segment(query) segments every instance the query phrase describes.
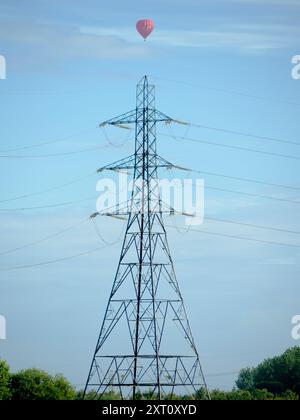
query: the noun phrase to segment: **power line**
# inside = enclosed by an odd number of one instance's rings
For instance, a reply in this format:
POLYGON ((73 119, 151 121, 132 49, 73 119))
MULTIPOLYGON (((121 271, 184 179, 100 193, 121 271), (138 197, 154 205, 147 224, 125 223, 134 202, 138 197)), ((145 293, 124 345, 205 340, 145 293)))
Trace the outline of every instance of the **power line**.
MULTIPOLYGON (((13 271, 18 270, 32 268, 52 264, 73 259, 83 256, 88 255, 102 249, 106 248, 106 247, 115 245, 115 244, 120 241, 116 241, 116 242, 92 249, 81 253, 75 254, 70 256, 42 262, 38 263, 25 265, 12 267, 4 269, 0 269, 1 272, 13 271)), ((195 229, 191 228, 189 231, 211 235, 224 237, 234 239, 255 242, 271 245, 291 247, 300 249, 300 245, 297 245, 279 242, 270 241, 244 237, 235 235, 230 235, 217 232, 213 232, 200 229, 195 229)), ((167 227, 178 230, 184 227, 176 227, 169 224, 167 227)))
MULTIPOLYGON (((76 151, 64 152, 55 153, 39 155, 0 155, 0 158, 14 159, 39 158, 57 157, 77 154, 84 153, 97 150, 104 149, 112 147, 111 145, 105 144, 107 145, 96 146, 76 151)), ((123 147, 123 144, 121 144, 121 145, 117 147, 123 147)))
MULTIPOLYGON (((193 172, 203 174, 211 175, 230 179, 235 180, 252 183, 281 188, 286 189, 288 189, 300 191, 300 187, 293 186, 275 183, 248 178, 233 176, 212 172, 207 171, 190 169, 175 165, 174 167, 183 170, 184 168, 188 172, 193 172)), ((173 135, 168 135, 164 133, 158 133, 161 135, 174 138, 176 140, 177 140, 177 136, 173 135)), ((285 155, 282 156, 286 157, 285 155)))
POLYGON ((26 95, 33 96, 45 96, 70 95, 94 94, 94 92, 81 91, 75 92, 66 92, 60 91, 54 92, 48 91, 50 92, 44 91, 37 92, 31 91, 24 92, 18 91, 13 92, 5 91, 0 91, 0 95, 10 96, 8 95, 16 96, 28 96, 26 95))
POLYGON ((197 124, 189 122, 188 123, 189 125, 198 128, 203 128, 209 130, 237 135, 258 139, 270 141, 275 142, 300 146, 299 142, 281 139, 275 138, 274 137, 262 136, 243 132, 229 129, 220 128, 209 126, 197 124))
POLYGON ((275 231, 283 233, 286 233, 300 235, 300 231, 288 230, 281 228, 274 227, 270 226, 260 225, 250 223, 240 222, 235 221, 226 219, 215 218, 215 217, 204 216, 204 220, 216 221, 217 222, 225 223, 243 226, 253 228, 266 230, 275 231))
MULTIPOLYGON (((293 106, 300 106, 300 103, 293 101, 288 100, 262 96, 263 95, 256 95, 245 92, 215 87, 206 85, 202 85, 194 82, 182 81, 161 77, 156 76, 152 76, 152 79, 156 80, 165 81, 171 83, 180 84, 193 87, 197 87, 208 90, 227 94, 239 96, 251 99, 266 101, 276 103, 285 104, 293 106)), ((29 95, 32 96, 42 96, 73 95, 78 95, 78 92, 49 92, 44 91, 38 92, 31 91, 25 92, 9 92, 1 91, 0 95, 25 96, 29 95)), ((80 94, 93 94, 93 92, 82 91, 80 94)))
POLYGON ((300 160, 300 156, 287 155, 274 152, 270 152, 244 147, 224 144, 216 142, 202 140, 183 136, 176 136, 169 134, 163 133, 159 133, 160 135, 171 138, 175 139, 176 141, 181 140, 185 140, 191 142, 200 143, 230 149, 235 150, 260 154, 283 158, 291 159, 296 160, 300 160))
POLYGON ((27 145, 10 149, 2 150, 0 150, 0 153, 7 153, 24 150, 37 148, 52 144, 58 143, 60 142, 64 142, 71 138, 72 138, 76 135, 85 133, 92 130, 91 129, 91 128, 83 130, 82 130, 73 135, 69 135, 64 137, 53 140, 45 141, 43 142, 30 145, 27 145))
MULTIPOLYGON (((213 176, 225 178, 239 181, 252 183, 281 188, 295 190, 300 191, 300 187, 291 186, 263 181, 255 179, 246 178, 228 175, 219 173, 200 170, 188 169, 185 170, 188 172, 192 172, 202 174, 211 175, 213 176)), ((178 167, 182 170, 184 168, 178 167)))
MULTIPOLYGON (((256 239, 257 238, 249 238, 241 236, 235 235, 231 235, 218 232, 214 232, 201 229, 199 229, 189 228, 189 232, 195 232, 210 235, 228 238, 232 239, 241 240, 259 243, 270 245, 281 246, 290 247, 300 249, 300 245, 291 244, 287 243, 273 241, 256 239)), ((176 229, 177 231, 180 229, 185 229, 186 227, 187 226, 182 226, 180 227, 176 226, 168 225, 169 228, 176 229)))
MULTIPOLYGON (((223 192, 254 197, 276 201, 280 202, 284 202, 297 205, 300 204, 300 201, 283 198, 260 194, 246 192, 229 189, 208 185, 204 186, 207 189, 223 192)), ((11 208, 0 208, 0 212, 21 211, 41 209, 59 207, 78 203, 98 198, 94 196, 82 199, 52 204, 48 204, 40 206, 23 207, 11 208)), ((28 195, 16 197, 0 201, 1 202, 11 201, 36 195, 42 194, 49 191, 62 188, 65 186, 70 185, 94 174, 93 173, 86 176, 62 185, 46 190, 37 193, 33 193, 28 195)), ((194 170, 186 169, 186 171, 198 173, 203 173, 202 171, 198 171, 194 170)), ((177 168, 184 169, 179 167, 177 168)))
MULTIPOLYGON (((279 197, 275 197, 267 195, 262 194, 250 193, 249 192, 233 190, 224 188, 207 185, 205 185, 205 189, 208 189, 223 192, 236 194, 265 199, 282 202, 286 202, 292 204, 300 204, 300 201, 283 198, 279 197)), ((174 168, 180 169, 188 172, 203 173, 202 171, 193 170, 193 169, 189 170, 188 168, 183 168, 178 166, 174 166, 174 168)))
POLYGON ((208 189, 224 192, 231 193, 253 197, 261 198, 275 201, 286 202, 292 204, 300 204, 300 201, 291 200, 289 199, 272 197, 272 196, 258 194, 245 192, 243 191, 239 191, 228 189, 221 188, 212 186, 207 186, 206 184, 205 188, 208 189))
POLYGON ((92 196, 94 197, 89 197, 82 199, 73 201, 51 204, 40 206, 27 207, 15 208, 6 209, 0 208, 0 211, 4 212, 17 211, 21 211, 32 210, 50 208, 60 207, 62 206, 74 204, 91 200, 95 200, 99 197, 95 196, 92 196))
POLYGON ((241 372, 239 371, 231 371, 233 372, 228 372, 212 373, 206 374, 207 377, 217 377, 230 376, 234 376, 239 374, 241 372))
MULTIPOLYGON (((203 218, 205 222, 205 220, 231 224, 248 227, 253 228, 266 230, 279 232, 284 233, 300 235, 300 231, 290 230, 285 229, 277 227, 250 223, 245 222, 241 222, 233 220, 223 219, 214 217, 206 216, 206 214, 203 218)), ((168 206, 168 204, 162 201, 162 203, 169 207, 171 216, 177 215, 181 215, 193 217, 196 215, 192 214, 190 215, 172 208, 168 206)), ((187 231, 186 234, 189 230, 191 225, 188 225, 187 231)))
MULTIPOLYGON (((299 191, 300 189, 299 187, 297 187, 280 184, 246 178, 238 177, 212 172, 187 168, 184 168, 180 166, 174 166, 174 168, 178 168, 190 172, 209 175, 241 181, 246 182, 287 189, 295 190, 299 191)), ((8 199, 0 200, 0 203, 15 201, 19 199, 25 199, 31 197, 41 195, 53 191, 61 189, 74 184, 90 177, 97 174, 97 172, 93 172, 82 177, 78 178, 66 183, 37 192, 13 197, 8 199)), ((273 200, 280 201, 284 200, 293 204, 299 204, 298 201, 284 199, 262 195, 255 194, 254 196, 258 196, 260 198, 265 198, 273 200)), ((222 189, 226 192, 230 192, 240 194, 249 194, 244 192, 222 189)), ((0 211, 6 211, 23 210, 23 208, 19 208, 15 209, 0 209, 0 211)), ((218 187, 207 187, 213 189, 218 187)))
MULTIPOLYGON (((266 199, 280 202, 284 202, 297 205, 300 204, 300 201, 277 197, 247 192, 228 189, 207 185, 205 185, 205 188, 208 189, 223 192, 254 197, 262 199, 266 199)), ((9 208, 0 208, 0 212, 21 211, 31 210, 35 210, 49 208, 61 207, 64 206, 74 204, 91 200, 95 200, 99 197, 93 196, 82 199, 65 202, 63 202, 52 204, 48 204, 40 206, 25 207, 9 208)), ((62 187, 56 187, 61 189, 62 187)), ((9 201, 8 199, 3 201, 9 201)), ((196 173, 197 171, 192 170, 196 173)))
POLYGON ((17 266, 4 269, 0 269, 1 272, 6 272, 11 271, 20 270, 37 267, 52 264, 61 262, 77 258, 83 256, 91 254, 110 246, 111 245, 103 245, 105 246, 94 248, 94 249, 83 252, 69 256, 70 257, 65 257, 52 260, 45 261, 40 263, 30 264, 21 266, 17 266))
POLYGON ((62 235, 67 232, 72 230, 90 220, 90 218, 86 218, 81 221, 80 222, 69 227, 59 231, 55 233, 44 237, 36 241, 8 250, 0 253, 0 256, 6 255, 32 246, 37 245, 46 241, 57 237, 62 235))
POLYGON ((292 101, 273 98, 256 95, 250 94, 243 92, 237 91, 221 88, 217 88, 205 85, 201 85, 196 83, 184 81, 180 81, 166 78, 156 77, 153 76, 153 80, 154 79, 180 84, 187 85, 218 92, 240 96, 245 97, 252 99, 267 101, 271 102, 278 103, 286 104, 294 106, 300 106, 300 103, 292 101))
MULTIPOLYGON (((58 139, 41 142, 39 143, 12 148, 13 149, 0 150, 0 153, 9 153, 17 151, 32 149, 39 148, 44 146, 61 142, 64 142, 71 138, 72 138, 76 135, 82 134, 90 131, 95 129, 96 128, 98 129, 98 125, 97 127, 87 129, 79 131, 75 134, 66 136, 58 139)), ((103 130, 104 137, 106 140, 109 146, 117 148, 123 146, 129 139, 129 134, 127 137, 125 141, 124 142, 120 144, 116 144, 112 142, 109 138, 108 134, 104 131, 103 130)), ((47 157, 50 155, 46 154, 48 155, 34 156, 24 156, 25 157, 47 157)), ((23 156, 20 156, 0 156, 1 157, 14 157, 19 158, 23 156)), ((54 156, 54 154, 51 154, 51 156, 54 156)), ((59 155, 55 154, 55 156, 59 155)))
POLYGON ((0 204, 1 203, 18 200, 19 199, 25 199, 30 197, 35 196, 41 195, 49 192, 61 189, 74 184, 90 177, 97 174, 95 171, 91 173, 82 177, 75 179, 67 183, 62 184, 58 186, 53 187, 37 192, 13 197, 8 199, 0 200, 0 204))

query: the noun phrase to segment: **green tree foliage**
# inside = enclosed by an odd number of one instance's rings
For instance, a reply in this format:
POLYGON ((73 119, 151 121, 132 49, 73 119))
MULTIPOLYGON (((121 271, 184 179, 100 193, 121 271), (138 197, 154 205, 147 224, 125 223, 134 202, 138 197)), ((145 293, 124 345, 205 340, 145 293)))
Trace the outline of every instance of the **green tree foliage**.
POLYGON ((292 391, 288 391, 280 396, 277 396, 265 389, 260 390, 251 390, 253 391, 245 390, 235 390, 227 392, 218 390, 213 390, 211 393, 211 399, 214 400, 253 400, 251 401, 258 400, 298 400, 298 396, 294 393, 292 391))
POLYGON ((288 390, 280 396, 276 396, 275 399, 276 400, 299 400, 299 396, 295 393, 289 390, 288 390))
POLYGON ((254 378, 254 369, 252 368, 245 368, 240 371, 239 376, 236 382, 237 387, 241 390, 245 390, 250 391, 255 389, 254 378))
POLYGON ((7 400, 11 398, 11 392, 10 388, 11 378, 10 372, 8 364, 4 361, 0 360, 0 400, 7 400))
POLYGON ((34 369, 22 370, 16 374, 12 375, 11 383, 12 397, 13 400, 71 400, 75 399, 76 394, 74 389, 68 381, 61 375, 52 376, 42 370, 34 369))
MULTIPOLYGON (((286 351, 283 355, 266 360, 255 368, 250 368, 242 369, 236 382, 238 388, 228 392, 217 390, 211 391, 211 400, 299 400, 300 396, 300 347, 295 347, 286 351)), ((45 372, 37 369, 30 369, 21 371, 15 374, 10 374, 9 367, 6 362, 0 360, 0 400, 10 399, 15 400, 79 400, 83 398, 83 391, 76 392, 70 383, 61 375, 52 376, 45 372)), ((195 395, 167 395, 167 399, 203 400, 208 398, 205 391, 202 387, 195 395)), ((109 389, 101 398, 104 400, 116 400, 121 399, 121 395, 109 389)), ((145 400, 156 399, 158 395, 153 395, 150 393, 145 392, 143 393, 138 393, 137 398, 145 400)), ((85 397, 86 399, 95 400, 99 398, 95 391, 90 391, 85 397)))
MULTIPOLYGON (((85 394, 85 400, 120 400, 122 399, 120 394, 113 391, 110 391, 106 392, 101 396, 100 396, 95 392, 97 391, 89 391, 89 392, 85 394)), ((82 390, 78 391, 76 396, 76 400, 82 400, 83 398, 84 392, 85 391, 82 390)))
POLYGON ((214 390, 210 393, 212 401, 213 400, 253 400, 253 397, 250 391, 233 391, 227 392, 218 390, 214 390))
POLYGON ((261 390, 262 389, 266 389, 276 395, 284 395, 288 390, 300 396, 300 347, 294 347, 287 350, 283 355, 266 360, 255 368, 249 369, 244 369, 241 371, 236 384, 239 390, 253 391, 255 389, 261 390))

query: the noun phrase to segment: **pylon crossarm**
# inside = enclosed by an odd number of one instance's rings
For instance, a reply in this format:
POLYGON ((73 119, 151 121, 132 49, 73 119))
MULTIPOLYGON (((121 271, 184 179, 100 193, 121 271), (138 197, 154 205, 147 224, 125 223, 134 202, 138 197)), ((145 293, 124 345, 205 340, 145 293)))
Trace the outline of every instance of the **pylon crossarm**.
POLYGON ((133 169, 135 164, 135 155, 131 155, 131 156, 124 158, 113 163, 100 168, 97 171, 97 173, 100 173, 106 170, 115 171, 127 169, 133 169))
POLYGON ((162 157, 158 155, 157 157, 157 161, 159 165, 160 163, 162 167, 163 166, 169 169, 176 169, 184 171, 189 172, 192 170, 189 168, 174 164, 162 157))
POLYGON ((175 121, 170 117, 160 111, 156 110, 154 112, 153 119, 157 122, 166 122, 164 123, 169 124, 175 121))
POLYGON ((108 120, 103 122, 99 124, 99 127, 103 127, 107 125, 116 125, 116 126, 124 124, 132 124, 136 122, 136 109, 123 114, 121 114, 121 115, 108 120))
POLYGON ((130 200, 126 200, 128 201, 125 201, 116 206, 112 206, 106 209, 106 211, 99 211, 94 213, 89 217, 92 219, 97 217, 98 216, 122 216, 127 215, 129 214, 128 209, 130 202, 130 200))
POLYGON ((176 168, 176 166, 175 165, 164 158, 158 155, 157 156, 157 165, 155 166, 160 167, 164 167, 168 169, 176 168))
POLYGON ((96 212, 91 215, 90 218, 93 219, 99 216, 104 216, 116 218, 122 220, 126 220, 126 215, 127 217, 128 213, 118 212, 113 213, 113 212, 104 213, 96 212))
MULTIPOLYGON (((126 217, 130 215, 136 213, 133 211, 117 211, 113 212, 96 212, 91 215, 90 218, 93 219, 99 216, 103 216, 116 218, 122 220, 126 220, 126 217)), ((157 211, 153 211, 152 214, 158 213, 160 214, 173 215, 177 214, 178 215, 182 215, 190 217, 194 217, 196 215, 182 212, 179 212, 175 210, 170 207, 169 209, 157 211)))
POLYGON ((89 217, 92 219, 97 217, 100 216, 114 217, 116 218, 120 217, 121 218, 122 216, 126 216, 130 213, 127 212, 117 211, 115 212, 98 212, 94 213, 89 217))
MULTIPOLYGON (((123 128, 130 128, 122 126, 125 124, 134 124, 138 121, 143 119, 143 110, 136 109, 120 115, 109 120, 103 122, 99 124, 99 127, 104 127, 108 125, 117 126, 123 128)), ((169 124, 173 122, 178 122, 160 111, 153 109, 151 115, 148 119, 148 122, 164 122, 169 124)))
MULTIPOLYGON (((135 155, 131 155, 131 156, 125 158, 117 161, 113 163, 100 168, 97 171, 97 173, 100 173, 106 170, 114 171, 118 171, 128 169, 133 169, 135 166, 136 157, 135 155)), ((188 169, 182 168, 173 164, 162 157, 158 155, 156 155, 156 161, 157 162, 152 165, 148 165, 149 168, 153 167, 157 168, 178 169, 186 170, 188 169)))
POLYGON ((175 215, 179 215, 189 217, 196 217, 196 214, 192 213, 188 213, 183 211, 176 210, 176 209, 170 206, 161 200, 160 201, 160 205, 163 206, 161 205, 165 206, 166 210, 162 210, 161 213, 166 213, 173 216, 175 215))

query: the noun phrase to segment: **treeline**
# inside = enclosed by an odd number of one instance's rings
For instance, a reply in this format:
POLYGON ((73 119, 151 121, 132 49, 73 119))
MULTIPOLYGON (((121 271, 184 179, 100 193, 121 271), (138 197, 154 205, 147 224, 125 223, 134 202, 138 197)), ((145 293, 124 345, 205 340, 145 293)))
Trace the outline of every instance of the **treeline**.
MULTIPOLYGON (((299 400, 300 396, 300 347, 293 347, 280 356, 268 359, 254 368, 248 368, 241 370, 236 383, 236 388, 231 391, 227 392, 219 390, 211 390, 211 400, 299 400)), ((15 373, 11 373, 8 364, 4 361, 0 361, 0 400, 80 400, 83 396, 83 391, 78 391, 72 386, 68 380, 61 375, 57 375, 53 376, 45 372, 38 369, 28 369, 15 373)), ((207 399, 206 394, 202 388, 194 395, 189 395, 171 396, 174 400, 178 399, 193 400, 193 399, 202 400, 207 399)), ((119 394, 112 392, 108 392, 101 397, 105 400, 116 400, 121 399, 119 394)), ((145 393, 137 395, 139 399, 156 399, 155 396, 145 393)), ((92 400, 97 399, 97 395, 91 391, 85 398, 92 400)), ((171 399, 170 395, 164 399, 171 399)))

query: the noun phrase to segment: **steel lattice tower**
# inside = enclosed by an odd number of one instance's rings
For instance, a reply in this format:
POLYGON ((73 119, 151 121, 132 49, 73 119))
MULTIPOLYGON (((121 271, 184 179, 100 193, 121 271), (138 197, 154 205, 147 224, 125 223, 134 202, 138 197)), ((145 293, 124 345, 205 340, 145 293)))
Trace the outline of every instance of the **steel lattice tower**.
POLYGON ((155 89, 146 76, 137 84, 137 102, 134 110, 105 122, 100 125, 110 125, 135 124, 135 154, 98 170, 133 170, 133 186, 131 198, 126 208, 122 209, 118 206, 115 212, 106 213, 106 215, 127 215, 128 219, 125 236, 118 266, 85 388, 84 396, 93 389, 99 398, 105 392, 113 390, 119 393, 123 399, 137 399, 140 392, 150 393, 154 398, 161 399, 167 397, 172 398, 174 393, 186 393, 193 394, 202 387, 209 396, 184 304, 175 273, 162 214, 172 211, 166 208, 160 198, 158 183, 158 169, 162 167, 172 168, 172 164, 158 155, 156 147, 156 123, 161 122, 170 123, 174 120, 155 109, 155 89))

